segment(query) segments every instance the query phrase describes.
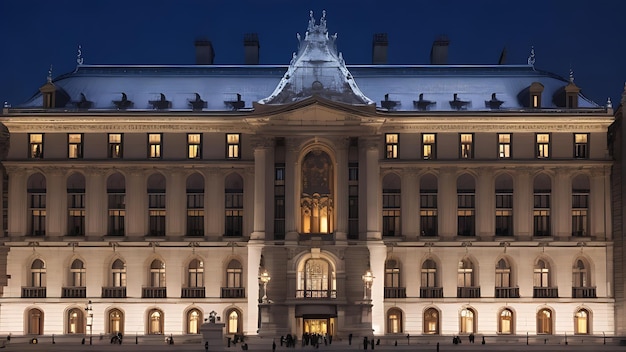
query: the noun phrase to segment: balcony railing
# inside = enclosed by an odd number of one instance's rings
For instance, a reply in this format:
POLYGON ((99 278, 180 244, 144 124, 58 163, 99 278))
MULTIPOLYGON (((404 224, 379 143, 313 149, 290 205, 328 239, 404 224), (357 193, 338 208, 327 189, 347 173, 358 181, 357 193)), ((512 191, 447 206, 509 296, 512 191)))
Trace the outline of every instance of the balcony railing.
POLYGON ((457 298, 480 298, 480 287, 457 287, 457 298))
POLYGON ((125 298, 126 296, 126 288, 127 287, 124 286, 120 287, 102 287, 102 297, 105 298, 125 298))
POLYGON ((297 290, 296 293, 296 298, 304 298, 309 299, 307 298, 318 299, 335 299, 336 297, 336 290, 297 290))
POLYGON ((596 287, 572 287, 572 297, 575 298, 596 298, 596 287))
POLYGON ((222 287, 221 290, 221 298, 245 298, 245 288, 243 287, 222 287))
POLYGON ((45 298, 46 296, 46 287, 22 287, 22 293, 21 297, 24 298, 45 298))
POLYGON ((205 298, 206 294, 205 293, 205 287, 183 287, 181 290, 181 298, 205 298))
POLYGON ((519 292, 519 288, 517 287, 496 287, 495 290, 495 298, 518 298, 520 297, 519 292))
POLYGON ((443 298, 443 288, 441 287, 420 287, 420 297, 423 298, 443 298))
POLYGON ((166 287, 143 287, 142 290, 142 298, 166 298, 166 287))
POLYGON ((536 298, 558 298, 558 287, 534 287, 533 290, 533 297, 536 298))
POLYGON ((385 287, 384 290, 384 298, 406 298, 406 288, 404 287, 385 287))
POLYGON ((86 296, 86 287, 62 287, 62 298, 85 298, 86 296))

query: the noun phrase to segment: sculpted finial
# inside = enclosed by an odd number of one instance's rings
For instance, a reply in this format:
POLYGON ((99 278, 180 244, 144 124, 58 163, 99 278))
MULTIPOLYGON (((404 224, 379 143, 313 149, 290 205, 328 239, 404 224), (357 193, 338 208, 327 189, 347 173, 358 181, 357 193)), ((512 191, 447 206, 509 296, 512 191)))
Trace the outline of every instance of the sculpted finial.
POLYGON ((528 58, 528 65, 533 66, 534 69, 535 59, 535 55, 534 46, 531 46, 531 50, 530 55, 528 58))
POLYGON ((76 59, 78 65, 82 65, 84 60, 82 57, 82 49, 81 45, 78 45, 77 57, 77 61, 76 59))
POLYGON ((47 82, 52 82, 52 68, 53 68, 52 64, 51 64, 49 69, 47 78, 47 82))

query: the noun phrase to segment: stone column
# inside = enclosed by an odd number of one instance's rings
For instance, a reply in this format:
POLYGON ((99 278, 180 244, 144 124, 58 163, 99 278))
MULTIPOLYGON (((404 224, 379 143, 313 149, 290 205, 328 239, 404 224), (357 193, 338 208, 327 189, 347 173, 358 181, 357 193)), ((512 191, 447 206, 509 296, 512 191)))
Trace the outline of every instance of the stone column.
MULTIPOLYGON (((253 232, 255 213, 256 212, 255 205, 255 172, 254 167, 246 167, 242 170, 243 180, 243 213, 242 236, 250 238, 252 232, 253 232)), ((262 213, 266 213, 264 209, 262 213)))
POLYGON ((126 194, 125 198, 126 204, 126 212, 125 221, 126 235, 130 237, 142 237, 146 235, 147 231, 148 214, 147 203, 147 190, 146 179, 142 169, 131 169, 127 174, 126 194))
POLYGON ((97 169, 91 169, 87 171, 86 179, 85 200, 85 215, 86 237, 96 237, 106 235, 108 230, 108 225, 107 221, 108 215, 108 203, 107 186, 105 175, 105 170, 97 169))
POLYGON ((372 320, 372 326, 375 335, 383 334, 385 331, 385 321, 384 290, 385 264, 387 253, 386 247, 382 241, 375 241, 369 240, 367 244, 369 250, 370 268, 374 277, 371 288, 372 320))
POLYGON ((381 187, 380 182, 379 153, 379 135, 365 139, 366 175, 365 186, 366 184, 366 197, 367 217, 366 221, 367 231, 367 240, 382 240, 381 225, 381 187))
POLYGON ((495 198, 494 175, 493 169, 489 168, 481 168, 478 172, 478 177, 477 181, 475 205, 476 217, 476 230, 477 236, 484 240, 492 239, 495 234, 495 198))
POLYGON ((248 254, 247 263, 247 312, 244 324, 244 335, 257 335, 259 314, 259 275, 260 263, 263 247, 262 242, 255 240, 249 240, 247 247, 248 254))
POLYGON ((268 174, 267 156, 272 144, 273 140, 269 138, 258 138, 254 140, 254 185, 253 230, 250 238, 256 240, 264 240, 266 236, 266 211, 267 201, 266 194, 268 174))
POLYGON ((514 179, 513 206, 514 214, 513 216, 514 230, 515 237, 522 240, 530 240, 533 235, 533 217, 532 213, 533 199, 533 192, 530 174, 530 169, 525 168, 521 168, 517 170, 514 179))
POLYGON ((187 192, 186 187, 186 175, 181 171, 174 171, 166 175, 166 234, 168 237, 175 236, 184 236, 186 233, 186 222, 187 216, 186 212, 187 208, 186 199, 187 192))
POLYGON ((551 215, 552 235, 556 238, 563 238, 565 239, 571 236, 571 216, 572 200, 570 172, 568 169, 562 168, 557 168, 554 179, 551 196, 551 215))
POLYGON ((610 170, 608 167, 600 169, 592 169, 590 177, 590 183, 588 211, 589 226, 587 235, 599 240, 609 240, 611 231, 611 209, 610 170))
POLYGON ((438 180, 438 194, 437 198, 438 212, 438 219, 439 237, 444 238, 453 238, 457 236, 457 211, 458 203, 457 196, 456 173, 456 168, 450 167, 440 168, 440 172, 438 180))
POLYGON ((336 173, 336 197, 334 201, 336 216, 335 239, 343 241, 347 240, 348 226, 349 191, 348 180, 348 167, 349 169, 348 155, 349 139, 347 138, 336 139, 336 163, 335 167, 336 173))
POLYGON ((10 205, 8 208, 8 232, 9 236, 22 236, 27 234, 28 228, 27 222, 29 210, 28 209, 27 184, 28 177, 25 169, 8 167, 5 169, 9 176, 8 197, 8 204, 10 205))
POLYGON ((57 237, 66 235, 67 215, 67 188, 65 175, 62 169, 45 169, 46 181, 46 237, 57 237))
POLYGON ((225 192, 224 187, 224 178, 222 172, 217 168, 207 168, 203 173, 205 177, 206 183, 204 200, 205 228, 205 237, 208 237, 212 239, 220 239, 224 233, 224 225, 225 213, 224 196, 225 192))
POLYGON ((298 161, 299 141, 292 138, 287 137, 285 141, 286 142, 285 171, 285 223, 286 239, 292 241, 297 240, 298 236, 298 221, 300 218, 300 214, 295 211, 300 210, 299 201, 299 196, 298 192, 299 188, 300 177, 299 173, 300 169, 298 161))
POLYGON ((407 241, 413 241, 417 240, 419 232, 419 221, 420 217, 419 208, 419 185, 418 170, 415 168, 407 168, 403 170, 401 190, 401 226, 403 235, 407 241))

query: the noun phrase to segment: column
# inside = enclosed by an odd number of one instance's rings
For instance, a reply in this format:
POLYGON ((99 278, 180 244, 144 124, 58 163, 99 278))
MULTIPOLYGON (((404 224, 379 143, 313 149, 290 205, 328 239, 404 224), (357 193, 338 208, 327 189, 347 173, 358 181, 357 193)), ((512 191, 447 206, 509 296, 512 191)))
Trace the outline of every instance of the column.
POLYGON ((365 138, 364 143, 366 148, 365 152, 366 164, 366 209, 367 217, 366 222, 367 240, 382 240, 381 227, 381 213, 382 209, 381 204, 380 174, 379 165, 379 136, 365 138))
POLYGON ((371 291, 372 315, 372 326, 375 335, 383 334, 385 331, 385 323, 384 290, 385 264, 387 253, 387 247, 380 241, 373 241, 369 240, 367 244, 369 251, 370 269, 374 277, 372 284, 371 291))
POLYGON ((477 236, 484 240, 491 239, 495 236, 495 198, 494 175, 493 169, 489 168, 480 168, 478 171, 478 177, 477 181, 475 205, 476 219, 476 230, 477 236))
POLYGON ((419 231, 419 221, 420 217, 419 208, 419 185, 418 170, 415 168, 407 168, 403 170, 401 189, 401 227, 403 236, 405 237, 407 241, 413 241, 417 240, 419 231))
POLYGON ((336 197, 334 201, 336 216, 335 239, 344 241, 347 240, 348 226, 349 189, 348 182, 348 156, 349 138, 342 138, 337 140, 336 141, 336 180, 336 197))
POLYGON ((253 175, 254 179, 254 183, 253 230, 250 239, 264 240, 266 236, 265 230, 266 228, 266 210, 267 203, 266 194, 268 174, 267 158, 268 152, 271 147, 273 140, 268 138, 258 138, 254 140, 254 171, 253 175))
POLYGON ((514 209, 513 221, 514 227, 514 233, 517 239, 530 240, 533 235, 533 218, 532 214, 533 194, 533 190, 530 175, 530 169, 524 168, 518 168, 514 178, 514 191, 513 195, 514 209))
POLYGON ((437 198, 438 212, 438 218, 439 236, 443 238, 453 238, 457 236, 457 211, 458 203, 457 196, 456 173, 456 168, 450 167, 440 168, 440 173, 438 179, 438 194, 437 198))
POLYGON ((588 235, 598 240, 609 240, 611 231, 610 226, 611 222, 610 171, 609 167, 600 169, 591 169, 588 211, 589 226, 588 231, 588 235))
POLYGON ((126 208, 125 224, 126 232, 126 236, 133 237, 145 236, 147 232, 147 216, 148 212, 147 203, 147 190, 146 179, 142 169, 132 169, 127 172, 126 196, 125 194, 126 208))
POLYGON ((86 237, 94 237, 106 235, 108 230, 107 226, 108 204, 108 200, 105 174, 105 170, 95 169, 91 169, 86 172, 85 207, 85 215, 86 237))
POLYGON ((9 236, 22 236, 27 234, 28 228, 28 214, 27 179, 28 181, 26 170, 21 168, 6 167, 5 169, 9 176, 8 195, 8 204, 10 205, 8 208, 8 232, 9 236))
POLYGON ((299 189, 298 185, 300 178, 298 174, 299 170, 298 156, 299 146, 299 141, 288 137, 285 139, 286 145, 285 168, 285 223, 286 239, 292 241, 297 240, 298 236, 298 232, 297 221, 300 217, 299 213, 295 211, 300 209, 297 191, 299 189))
POLYGON ((65 181, 65 176, 62 170, 58 169, 50 169, 45 170, 46 180, 46 237, 54 237, 66 235, 67 214, 67 187, 65 181))
POLYGON ((206 238, 207 237, 214 239, 221 238, 224 233, 225 210, 224 209, 224 178, 220 169, 216 168, 209 168, 202 171, 205 177, 205 194, 204 201, 206 238))
POLYGON ((553 181, 553 185, 551 195, 551 215, 552 235, 556 238, 567 238, 571 236, 571 212, 572 204, 571 181, 571 175, 569 170, 564 168, 557 168, 553 181))
POLYGON ((248 254, 247 263, 247 283, 246 287, 247 293, 247 313, 245 317, 244 335, 257 335, 259 314, 259 275, 260 263, 263 246, 259 241, 253 240, 249 240, 247 247, 248 254))
POLYGON ((186 222, 187 216, 186 211, 187 207, 186 200, 186 196, 187 192, 186 187, 186 175, 180 171, 174 171, 167 175, 166 176, 166 236, 184 236, 186 233, 186 222))

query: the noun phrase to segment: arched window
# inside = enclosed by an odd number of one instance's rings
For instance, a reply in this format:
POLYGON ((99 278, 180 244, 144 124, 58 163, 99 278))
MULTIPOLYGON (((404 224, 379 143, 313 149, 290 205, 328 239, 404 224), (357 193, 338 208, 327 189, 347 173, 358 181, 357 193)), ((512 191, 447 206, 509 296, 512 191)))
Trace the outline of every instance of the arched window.
POLYGON ((576 312, 575 317, 575 333, 578 334, 589 334, 590 332, 590 316, 589 312, 585 309, 581 309, 576 312))
POLYGON ((551 310, 545 308, 538 311, 537 316, 537 334, 552 334, 553 315, 551 310))
POLYGON ((35 259, 31 265, 31 272, 30 283, 31 287, 46 287, 46 268, 44 262, 39 259, 35 259))
POLYGON ((468 334, 476 332, 476 323, 475 314, 474 310, 470 308, 466 308, 461 310, 460 315, 460 333, 468 334))
POLYGON ((575 263, 573 270, 573 278, 572 297, 577 298, 596 298, 596 292, 595 287, 591 287, 591 280, 589 266, 583 259, 578 259, 575 263))
POLYGON ((150 268, 150 287, 166 287, 165 274, 165 264, 161 261, 157 259, 152 261, 150 268))
POLYGON ((439 312, 434 308, 428 308, 424 313, 424 319, 423 317, 424 325, 424 334, 438 335, 440 333, 439 330, 440 323, 439 318, 439 312))
POLYGON ((28 326, 27 333, 33 335, 43 335, 44 331, 44 315, 42 311, 38 309, 30 309, 27 314, 28 314, 28 326))
POLYGON ((75 259, 72 263, 70 268, 71 276, 71 286, 76 287, 85 287, 86 273, 85 269, 84 264, 81 260, 75 259))
POLYGON ((242 329, 242 319, 241 315, 239 311, 235 309, 232 309, 228 314, 228 323, 227 328, 228 334, 236 334, 241 333, 242 329))
POLYGON ((496 266, 496 280, 495 287, 511 287, 511 270, 510 266, 504 258, 499 260, 496 266))
POLYGON ((243 287, 242 277, 243 271, 242 265, 239 261, 235 260, 231 260, 227 267, 227 288, 238 288, 243 287))
POLYGON ((534 273, 533 280, 534 284, 533 297, 535 298, 558 297, 558 287, 551 287, 552 280, 551 273, 551 269, 548 262, 542 259, 538 259, 534 267, 534 273))
POLYGON ((334 230, 334 204, 333 200, 334 184, 334 178, 333 163, 329 156, 326 152, 319 150, 315 150, 306 154, 302 162, 302 179, 300 200, 302 233, 332 233, 334 230))
POLYGON ((402 323, 403 319, 402 310, 395 308, 391 308, 387 313, 387 332, 392 334, 397 333, 403 333, 403 327, 402 323))
POLYGON ((148 318, 149 322, 148 329, 148 334, 163 334, 164 317, 162 311, 157 309, 153 309, 149 311, 148 318))
POLYGON ((204 274, 204 270, 203 261, 198 259, 194 259, 189 263, 188 270, 188 277, 187 279, 188 287, 204 287, 203 280, 204 274))
POLYGON ((443 293, 442 288, 438 286, 437 265, 433 259, 428 259, 422 264, 421 271, 421 277, 420 298, 439 298, 443 297, 443 293))
POLYGON ((303 267, 298 273, 298 285, 297 298, 336 298, 336 286, 335 273, 329 262, 324 259, 319 258, 307 259, 303 267))
POLYGON ((46 179, 41 173, 37 173, 30 176, 27 181, 28 203, 29 218, 28 229, 28 234, 35 236, 44 236, 46 231, 46 179))
POLYGON ((108 316, 109 320, 108 321, 108 334, 124 333, 124 316, 122 312, 118 309, 113 309, 109 311, 108 316))
POLYGON ((501 334, 512 334, 514 333, 513 324, 514 321, 513 316, 513 312, 508 309, 504 309, 500 312, 498 320, 498 333, 501 334))
POLYGON ((67 329, 67 334, 80 334, 85 333, 85 321, 82 309, 75 308, 68 310, 67 329))
POLYGON ((435 176, 431 174, 428 174, 421 177, 420 182, 420 224, 421 236, 438 236, 438 214, 437 203, 438 181, 435 176))
POLYGON ((470 259, 466 258, 458 261, 457 286, 457 298, 476 298, 480 297, 480 287, 475 287, 476 279, 474 273, 474 264, 470 259))
POLYGON ((199 328, 202 323, 202 313, 197 309, 191 309, 187 314, 187 333, 190 334, 199 334, 199 328))
POLYGON ((113 263, 111 268, 112 276, 112 282, 111 282, 113 287, 126 287, 126 265, 121 259, 116 259, 113 263))

